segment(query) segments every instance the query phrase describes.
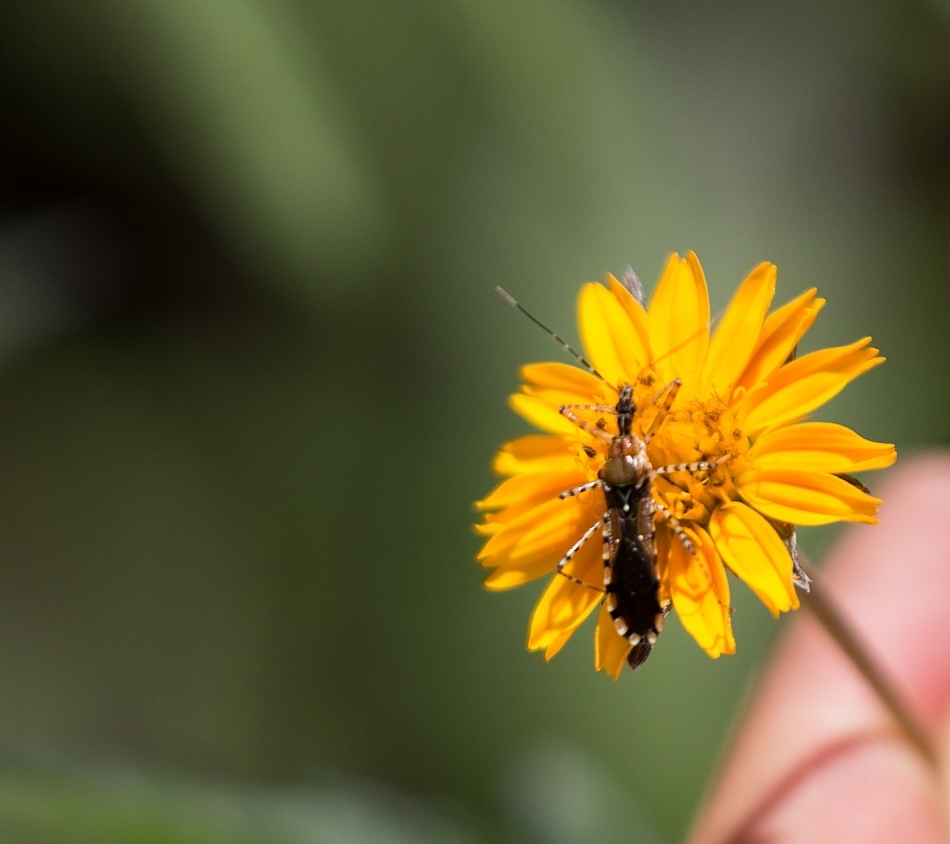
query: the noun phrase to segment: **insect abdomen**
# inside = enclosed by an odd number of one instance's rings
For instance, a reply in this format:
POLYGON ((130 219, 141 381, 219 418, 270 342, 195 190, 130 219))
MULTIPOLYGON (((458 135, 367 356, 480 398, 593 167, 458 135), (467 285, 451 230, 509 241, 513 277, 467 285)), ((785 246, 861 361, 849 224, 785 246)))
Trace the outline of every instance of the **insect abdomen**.
POLYGON ((647 659, 660 631, 664 614, 659 602, 656 569, 656 555, 652 531, 652 503, 648 488, 643 490, 611 490, 625 496, 625 501, 609 502, 620 507, 611 506, 613 529, 617 538, 608 573, 606 607, 619 633, 634 644, 627 661, 635 669, 647 659), (644 525, 649 525, 648 531, 639 532, 644 525), (624 510, 625 503, 630 509, 624 510))

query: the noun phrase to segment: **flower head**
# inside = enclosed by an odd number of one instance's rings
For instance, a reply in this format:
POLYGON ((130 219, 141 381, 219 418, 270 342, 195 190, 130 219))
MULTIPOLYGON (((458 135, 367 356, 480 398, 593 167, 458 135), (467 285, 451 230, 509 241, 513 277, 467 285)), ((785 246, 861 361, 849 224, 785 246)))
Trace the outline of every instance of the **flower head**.
POLYGON ((889 466, 896 458, 894 446, 868 441, 842 425, 804 420, 859 375, 884 361, 866 338, 852 344, 795 357, 797 345, 825 303, 812 289, 767 315, 775 289, 776 267, 766 262, 755 268, 741 285, 712 337, 707 285, 697 257, 670 257, 647 311, 629 289, 610 275, 607 285, 585 284, 579 299, 579 328, 593 371, 557 362, 523 366, 521 391, 511 397, 512 408, 545 433, 520 437, 502 446, 493 469, 507 478, 476 506, 485 513, 476 531, 488 538, 478 559, 493 570, 485 585, 502 590, 554 573, 531 619, 528 647, 551 658, 599 605, 594 663, 616 679, 626 659, 635 667, 646 658, 670 606, 701 647, 712 657, 735 652, 727 569, 746 583, 774 615, 797 608, 794 527, 844 521, 873 523, 880 502, 850 477, 851 473, 889 466), (659 614, 649 616, 641 635, 628 631, 636 602, 620 593, 641 588, 616 583, 620 566, 650 569, 649 588, 659 614), (618 475, 610 456, 622 454, 632 474, 618 475))

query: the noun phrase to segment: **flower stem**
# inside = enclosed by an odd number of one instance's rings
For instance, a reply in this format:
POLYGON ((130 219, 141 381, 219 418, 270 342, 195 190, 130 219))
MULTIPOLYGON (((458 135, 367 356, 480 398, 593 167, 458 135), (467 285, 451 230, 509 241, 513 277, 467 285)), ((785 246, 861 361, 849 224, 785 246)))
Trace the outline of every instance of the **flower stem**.
POLYGON ((801 599, 862 675, 891 714, 909 741, 924 757, 931 766, 937 768, 938 756, 934 742, 930 734, 908 707, 889 680, 882 672, 843 615, 825 590, 820 573, 800 555, 798 560, 811 582, 810 590, 800 592, 801 599))

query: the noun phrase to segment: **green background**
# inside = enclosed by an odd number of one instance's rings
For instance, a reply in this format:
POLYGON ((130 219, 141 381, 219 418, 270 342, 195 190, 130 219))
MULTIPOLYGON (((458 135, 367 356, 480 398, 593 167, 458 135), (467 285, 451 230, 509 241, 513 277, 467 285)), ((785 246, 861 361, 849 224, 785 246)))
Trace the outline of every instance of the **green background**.
MULTIPOLYGON (((576 338, 574 307, 580 283, 633 265, 650 290, 669 251, 695 249, 705 268, 715 309, 761 259, 779 264, 779 303, 814 285, 830 300, 802 350, 873 336, 889 360, 834 401, 823 415, 906 451, 946 439, 950 89, 950 6, 924 2, 769 3, 363 0, 12 0, 0 16, 0 836, 11 842, 533 842, 672 842, 684 836, 744 697, 780 625, 737 583, 734 593, 737 656, 710 661, 672 619, 648 665, 616 683, 593 672, 590 625, 550 664, 524 650, 528 619, 541 584, 498 595, 482 590, 471 504, 494 484, 488 467, 498 444, 528 430, 505 406, 521 362, 559 358, 558 348, 493 294, 501 283, 566 337, 576 338)), ((831 533, 803 531, 804 547, 818 556, 831 533)))

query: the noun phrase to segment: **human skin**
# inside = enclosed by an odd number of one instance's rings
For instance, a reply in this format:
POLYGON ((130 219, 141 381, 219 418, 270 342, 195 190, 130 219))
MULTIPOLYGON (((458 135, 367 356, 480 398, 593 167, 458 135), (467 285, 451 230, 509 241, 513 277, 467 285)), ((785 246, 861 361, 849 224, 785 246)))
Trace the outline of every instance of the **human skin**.
MULTIPOLYGON (((946 811, 950 790, 943 778, 903 736, 865 681, 816 621, 803 608, 778 648, 748 709, 742 717, 736 738, 689 839, 692 844, 784 844, 788 842, 948 844, 946 811)), ((944 772, 950 755, 950 455, 934 451, 905 461, 873 490, 884 499, 879 525, 849 527, 827 562, 822 584, 876 661, 937 742, 944 772)))

